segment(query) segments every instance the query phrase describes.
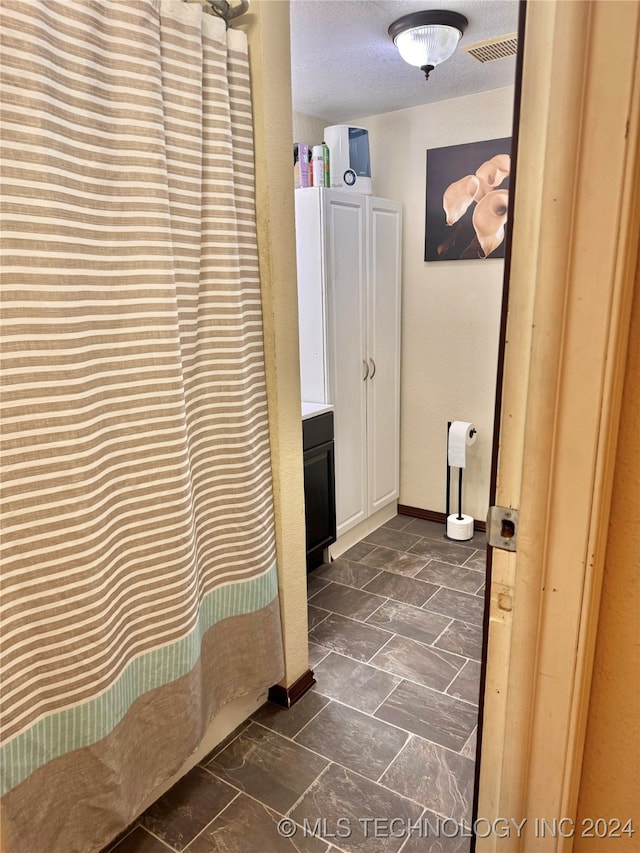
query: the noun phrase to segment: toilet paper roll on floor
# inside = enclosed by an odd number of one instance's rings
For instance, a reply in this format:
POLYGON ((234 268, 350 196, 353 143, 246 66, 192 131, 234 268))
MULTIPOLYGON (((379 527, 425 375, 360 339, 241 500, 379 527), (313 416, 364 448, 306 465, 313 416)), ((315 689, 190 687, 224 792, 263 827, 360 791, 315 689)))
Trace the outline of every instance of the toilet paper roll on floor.
POLYGON ((470 422, 457 421, 453 421, 449 429, 448 436, 448 464, 453 467, 464 468, 466 465, 466 458, 467 448, 471 446, 475 443, 477 436, 477 430, 474 424, 470 422))
POLYGON ((448 516, 446 524, 446 536, 450 539, 460 541, 465 541, 471 539, 474 534, 474 520, 472 516, 464 514, 460 517, 454 514, 448 516))

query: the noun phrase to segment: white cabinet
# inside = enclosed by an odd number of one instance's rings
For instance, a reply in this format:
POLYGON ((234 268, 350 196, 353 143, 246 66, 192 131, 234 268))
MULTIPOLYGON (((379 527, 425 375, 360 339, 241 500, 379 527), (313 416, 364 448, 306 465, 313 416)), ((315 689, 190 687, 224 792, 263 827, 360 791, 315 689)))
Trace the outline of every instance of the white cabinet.
POLYGON ((301 384, 303 401, 334 405, 337 537, 398 497, 399 443, 400 282, 401 232, 401 205, 394 201, 337 190, 315 188, 296 190, 296 222, 301 384))

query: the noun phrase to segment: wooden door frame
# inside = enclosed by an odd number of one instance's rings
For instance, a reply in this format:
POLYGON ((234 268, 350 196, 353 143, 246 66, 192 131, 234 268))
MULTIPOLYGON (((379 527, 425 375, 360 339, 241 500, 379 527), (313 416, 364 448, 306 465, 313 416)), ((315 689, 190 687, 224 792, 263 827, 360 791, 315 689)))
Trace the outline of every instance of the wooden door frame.
POLYGON ((483 725, 479 757, 478 817, 528 819, 521 838, 498 838, 494 832, 476 842, 479 853, 498 850, 570 851, 573 837, 539 837, 534 819, 576 818, 626 353, 640 226, 640 210, 634 208, 633 190, 640 181, 640 81, 638 55, 640 3, 612 0, 581 2, 529 0, 526 12, 518 152, 495 503, 520 509, 517 553, 493 550, 483 725))

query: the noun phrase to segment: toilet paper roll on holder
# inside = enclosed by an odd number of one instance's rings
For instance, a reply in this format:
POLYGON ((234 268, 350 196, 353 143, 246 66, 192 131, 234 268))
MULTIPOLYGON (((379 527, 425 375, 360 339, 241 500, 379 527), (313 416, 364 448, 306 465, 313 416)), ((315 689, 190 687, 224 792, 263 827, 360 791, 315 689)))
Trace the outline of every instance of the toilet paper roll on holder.
MULTIPOLYGON (((450 517, 451 491, 451 466, 449 463, 449 456, 447 452, 446 488, 446 518, 450 517)), ((461 521, 463 520, 462 507, 462 495, 463 469, 461 466, 458 470, 458 511, 456 519, 461 521)), ((451 427, 452 421, 447 421, 447 448, 449 440, 449 431, 451 427)), ((471 437, 477 433, 477 429, 473 428, 470 432, 471 437)))

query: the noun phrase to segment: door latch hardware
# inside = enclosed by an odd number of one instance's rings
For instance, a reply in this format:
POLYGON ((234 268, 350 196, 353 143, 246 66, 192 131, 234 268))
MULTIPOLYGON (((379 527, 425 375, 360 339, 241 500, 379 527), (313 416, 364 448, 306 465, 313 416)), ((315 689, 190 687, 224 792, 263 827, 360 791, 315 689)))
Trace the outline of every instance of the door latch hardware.
POLYGON ((492 547, 499 548, 509 551, 517 551, 518 520, 519 514, 517 509, 507 507, 495 506, 491 506, 488 511, 486 528, 488 544, 492 547))

